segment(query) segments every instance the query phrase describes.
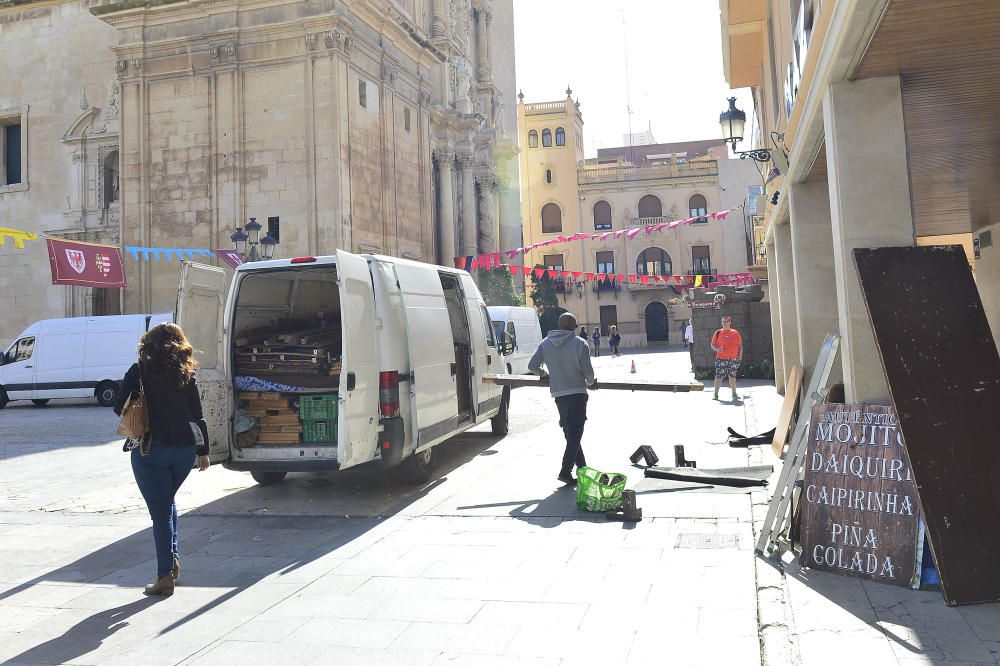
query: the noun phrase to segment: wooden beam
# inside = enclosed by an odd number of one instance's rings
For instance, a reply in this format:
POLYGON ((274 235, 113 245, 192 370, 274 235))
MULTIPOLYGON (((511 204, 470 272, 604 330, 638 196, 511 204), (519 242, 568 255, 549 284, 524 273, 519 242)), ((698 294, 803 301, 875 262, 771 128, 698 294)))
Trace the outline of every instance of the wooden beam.
MULTIPOLYGON (((704 387, 700 382, 684 383, 677 383, 646 381, 615 381, 597 380, 596 385, 597 389, 612 390, 647 391, 670 392, 681 392, 702 391, 704 387)), ((483 376, 483 383, 514 387, 528 386, 541 387, 549 387, 549 377, 541 377, 534 375, 488 374, 483 376)))

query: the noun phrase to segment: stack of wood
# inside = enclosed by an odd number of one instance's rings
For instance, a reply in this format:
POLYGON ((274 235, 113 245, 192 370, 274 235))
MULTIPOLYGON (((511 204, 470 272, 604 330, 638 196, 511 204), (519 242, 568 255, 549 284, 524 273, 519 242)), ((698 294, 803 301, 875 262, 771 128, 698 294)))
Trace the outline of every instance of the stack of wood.
POLYGON ((341 334, 339 326, 327 326, 292 330, 285 324, 282 331, 273 329, 254 329, 245 333, 236 340, 236 373, 260 377, 277 374, 317 375, 340 376, 341 334))
POLYGON ((280 393, 272 392, 240 392, 239 396, 245 415, 257 418, 259 426, 258 444, 293 444, 299 442, 302 428, 297 412, 292 408, 290 399, 282 397, 280 393))

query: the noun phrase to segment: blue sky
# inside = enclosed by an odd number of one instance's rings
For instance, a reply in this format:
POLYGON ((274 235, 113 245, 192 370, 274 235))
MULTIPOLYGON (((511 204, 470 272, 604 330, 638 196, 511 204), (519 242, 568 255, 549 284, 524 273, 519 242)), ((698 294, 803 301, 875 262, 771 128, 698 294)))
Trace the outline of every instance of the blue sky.
POLYGON ((627 132, 630 118, 633 133, 650 128, 658 142, 718 138, 718 116, 726 107, 726 96, 736 94, 738 106, 751 118, 752 100, 748 88, 731 92, 723 76, 718 0, 514 0, 516 72, 518 88, 524 91, 526 103, 564 99, 567 84, 573 89, 573 97, 580 100, 584 123, 585 154, 595 157, 597 148, 622 145, 622 135, 627 132), (625 54, 626 46, 631 119, 627 111, 625 54))

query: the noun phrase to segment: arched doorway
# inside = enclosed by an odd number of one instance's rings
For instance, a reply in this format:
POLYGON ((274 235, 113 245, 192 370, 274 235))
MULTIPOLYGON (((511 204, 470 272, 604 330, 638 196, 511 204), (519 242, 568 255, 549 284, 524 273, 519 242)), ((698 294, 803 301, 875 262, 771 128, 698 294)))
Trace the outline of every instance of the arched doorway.
POLYGON ((655 301, 646 306, 645 313, 645 324, 648 343, 668 341, 668 311, 666 305, 655 301))

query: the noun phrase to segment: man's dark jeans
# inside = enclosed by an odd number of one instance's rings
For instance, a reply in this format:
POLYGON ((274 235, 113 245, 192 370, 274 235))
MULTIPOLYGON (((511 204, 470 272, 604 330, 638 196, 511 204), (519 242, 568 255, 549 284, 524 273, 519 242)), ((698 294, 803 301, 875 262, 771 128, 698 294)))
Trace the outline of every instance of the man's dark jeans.
POLYGON ((574 462, 577 467, 584 467, 586 463, 581 443, 586 417, 586 409, 589 396, 585 393, 556 397, 555 401, 560 415, 560 423, 566 439, 566 445, 560 475, 567 476, 571 474, 574 462))
POLYGON ((148 456, 141 456, 139 448, 133 449, 131 456, 132 467, 137 484, 146 503, 153 523, 153 534, 157 560, 157 575, 161 577, 170 573, 173 567, 173 558, 178 555, 177 514, 174 500, 176 493, 190 472, 196 458, 196 446, 171 446, 154 442, 148 456))

